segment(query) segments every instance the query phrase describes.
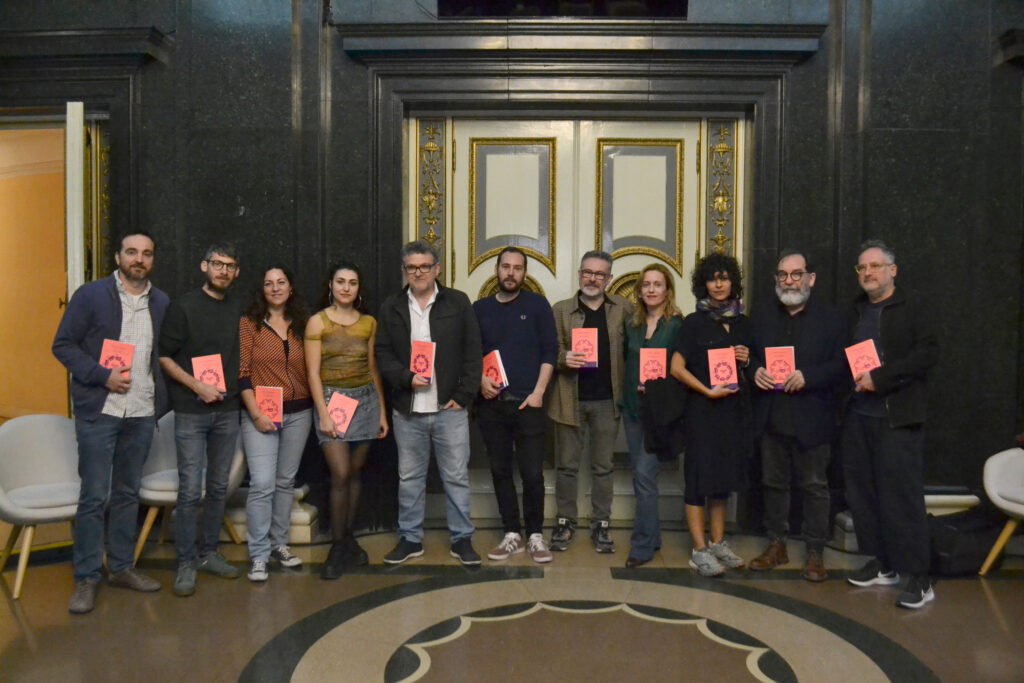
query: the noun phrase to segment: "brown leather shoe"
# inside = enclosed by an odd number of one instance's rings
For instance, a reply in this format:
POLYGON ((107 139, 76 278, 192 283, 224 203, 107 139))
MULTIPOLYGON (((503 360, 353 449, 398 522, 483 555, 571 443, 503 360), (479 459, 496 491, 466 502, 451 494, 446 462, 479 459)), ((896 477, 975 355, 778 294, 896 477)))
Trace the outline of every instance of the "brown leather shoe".
POLYGON ((788 558, 786 544, 780 539, 773 539, 764 552, 749 563, 749 568, 756 571, 767 571, 777 566, 788 563, 788 558))
POLYGON ((808 550, 805 565, 802 573, 802 577, 807 580, 813 582, 822 582, 826 580, 828 575, 825 567, 823 563, 823 558, 821 550, 808 550))

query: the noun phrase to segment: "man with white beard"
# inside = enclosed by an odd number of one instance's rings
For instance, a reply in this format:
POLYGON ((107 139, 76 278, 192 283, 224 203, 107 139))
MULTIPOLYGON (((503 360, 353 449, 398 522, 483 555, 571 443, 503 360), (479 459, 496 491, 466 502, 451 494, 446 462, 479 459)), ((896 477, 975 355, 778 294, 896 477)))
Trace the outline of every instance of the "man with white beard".
POLYGON ((788 248, 781 253, 773 276, 777 304, 761 306, 752 316, 756 343, 751 349, 751 366, 754 370, 754 382, 760 390, 755 397, 755 425, 760 436, 766 527, 770 541, 766 550, 749 564, 752 570, 765 571, 788 562, 786 539, 790 507, 790 481, 794 470, 803 500, 802 534, 806 543, 806 559, 802 575, 807 581, 820 582, 827 578, 822 553, 828 530, 830 505, 827 471, 835 429, 835 390, 847 372, 844 354, 847 332, 845 319, 838 309, 812 296, 816 275, 805 252, 788 248), (794 348, 795 367, 786 377, 775 377, 765 366, 765 347, 788 347, 794 348))

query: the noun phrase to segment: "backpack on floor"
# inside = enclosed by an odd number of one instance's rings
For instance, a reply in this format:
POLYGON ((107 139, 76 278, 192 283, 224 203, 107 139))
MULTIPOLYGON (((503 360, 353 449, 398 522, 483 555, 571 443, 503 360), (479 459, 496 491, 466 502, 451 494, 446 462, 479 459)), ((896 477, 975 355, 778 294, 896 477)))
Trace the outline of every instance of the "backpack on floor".
POLYGON ((984 501, 980 505, 962 512, 938 516, 928 515, 931 550, 931 573, 936 576, 960 576, 977 574, 1000 533, 1005 520, 984 501))

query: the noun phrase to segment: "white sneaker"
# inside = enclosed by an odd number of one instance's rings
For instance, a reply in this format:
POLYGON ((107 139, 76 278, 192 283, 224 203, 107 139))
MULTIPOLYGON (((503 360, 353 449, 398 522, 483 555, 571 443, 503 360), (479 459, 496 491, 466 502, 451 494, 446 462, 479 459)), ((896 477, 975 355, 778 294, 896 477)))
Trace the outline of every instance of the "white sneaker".
POLYGON ((537 563, 550 563, 553 559, 553 555, 549 550, 545 542, 542 534, 538 533, 530 534, 527 544, 527 548, 532 560, 537 563))
POLYGON ((252 560, 250 569, 246 577, 252 582, 264 582, 268 580, 269 576, 266 561, 260 560, 252 560))
POLYGON ((488 559, 499 561, 508 559, 511 555, 520 553, 524 551, 523 541, 521 535, 515 532, 507 532, 500 543, 492 550, 488 554, 488 559))
POLYGON ((279 562, 282 567, 291 568, 297 567, 302 565, 302 559, 293 554, 287 545, 281 545, 271 551, 271 558, 279 562))

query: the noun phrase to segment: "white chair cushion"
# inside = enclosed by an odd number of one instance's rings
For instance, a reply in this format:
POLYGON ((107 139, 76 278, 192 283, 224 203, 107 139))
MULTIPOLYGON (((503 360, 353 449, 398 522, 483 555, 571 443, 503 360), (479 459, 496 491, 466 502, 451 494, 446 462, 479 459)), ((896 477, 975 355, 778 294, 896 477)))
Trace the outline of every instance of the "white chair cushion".
POLYGON ((147 475, 141 478, 141 488, 147 489, 152 491, 173 492, 177 492, 179 481, 177 469, 169 469, 147 475))
POLYGON ((27 509, 44 509, 78 504, 80 489, 80 483, 58 483, 56 484, 42 484, 26 486, 7 492, 8 498, 17 505, 27 509))
POLYGON ((1014 487, 1016 488, 999 489, 998 494, 1007 500, 1019 504, 1024 505, 1024 487, 1014 487))

